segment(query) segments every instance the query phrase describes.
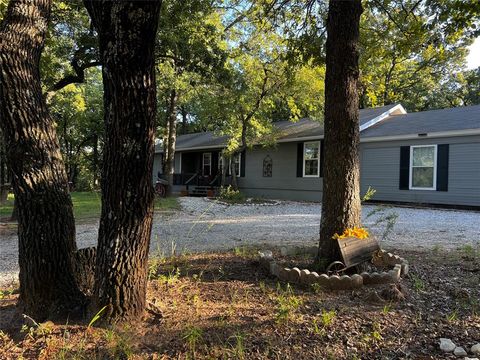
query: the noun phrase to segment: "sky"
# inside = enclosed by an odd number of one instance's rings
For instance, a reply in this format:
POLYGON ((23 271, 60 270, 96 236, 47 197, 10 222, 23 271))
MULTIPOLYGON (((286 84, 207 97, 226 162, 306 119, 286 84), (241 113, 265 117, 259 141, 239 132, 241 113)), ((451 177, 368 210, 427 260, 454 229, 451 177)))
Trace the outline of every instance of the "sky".
POLYGON ((480 66, 480 37, 478 37, 470 47, 470 52, 468 56, 467 57, 467 67, 468 69, 472 69, 476 68, 480 66))

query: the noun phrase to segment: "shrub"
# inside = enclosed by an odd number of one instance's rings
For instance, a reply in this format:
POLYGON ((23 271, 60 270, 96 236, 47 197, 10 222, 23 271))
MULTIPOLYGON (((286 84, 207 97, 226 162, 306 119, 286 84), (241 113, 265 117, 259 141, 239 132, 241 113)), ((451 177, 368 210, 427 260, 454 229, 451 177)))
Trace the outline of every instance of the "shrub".
POLYGON ((226 187, 222 187, 220 190, 219 199, 226 202, 231 203, 237 203, 244 202, 245 200, 245 196, 238 190, 236 190, 230 185, 226 187))

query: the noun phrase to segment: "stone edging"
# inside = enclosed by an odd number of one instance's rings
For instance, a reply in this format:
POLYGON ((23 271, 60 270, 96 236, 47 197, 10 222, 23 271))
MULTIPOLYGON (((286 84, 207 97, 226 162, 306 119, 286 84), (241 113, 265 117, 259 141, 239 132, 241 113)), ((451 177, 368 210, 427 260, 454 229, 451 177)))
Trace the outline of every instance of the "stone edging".
POLYGON ((372 260, 372 262, 375 266, 384 267, 399 265, 401 266, 401 275, 407 275, 409 270, 409 266, 408 261, 401 257, 385 251, 386 250, 379 250, 376 254, 372 260))
POLYGON ((331 290, 351 290, 360 288, 364 285, 388 284, 397 283, 400 279, 401 274, 406 274, 408 271, 408 262, 400 257, 381 251, 382 256, 378 260, 379 266, 393 266, 393 269, 387 271, 370 273, 364 272, 360 274, 338 276, 334 275, 319 274, 305 269, 301 270, 298 268, 283 268, 278 265, 274 259, 271 251, 259 252, 259 259, 260 265, 272 275, 285 282, 307 285, 319 284, 320 288, 331 290))

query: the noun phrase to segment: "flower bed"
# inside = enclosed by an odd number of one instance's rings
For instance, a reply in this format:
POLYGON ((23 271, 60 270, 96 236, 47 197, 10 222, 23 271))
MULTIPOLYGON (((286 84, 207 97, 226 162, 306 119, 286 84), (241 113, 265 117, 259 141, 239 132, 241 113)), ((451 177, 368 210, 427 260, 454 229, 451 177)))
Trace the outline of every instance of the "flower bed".
MULTIPOLYGON (((362 272, 361 274, 345 275, 340 276, 336 275, 319 274, 305 269, 283 267, 277 264, 271 251, 267 251, 259 252, 259 259, 261 266, 273 276, 277 277, 279 280, 291 283, 301 284, 310 286, 317 283, 320 288, 328 290, 351 290, 360 288, 365 285, 390 284, 397 283, 402 275, 408 274, 408 262, 400 257, 384 251, 380 249, 373 258, 372 262, 375 266, 385 268, 384 271, 371 273, 367 272, 362 272)), ((304 249, 303 251, 299 248, 290 249, 282 248, 282 255, 307 254, 312 254, 314 249, 310 248, 304 249)))

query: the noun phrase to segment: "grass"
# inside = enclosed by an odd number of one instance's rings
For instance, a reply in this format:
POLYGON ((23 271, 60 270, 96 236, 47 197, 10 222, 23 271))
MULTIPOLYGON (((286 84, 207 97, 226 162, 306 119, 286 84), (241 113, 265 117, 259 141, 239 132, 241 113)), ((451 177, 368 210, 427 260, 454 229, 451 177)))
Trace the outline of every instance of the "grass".
MULTIPOLYGON (((95 220, 100 217, 101 209, 101 197, 100 193, 94 192, 73 192, 71 195, 73 203, 74 215, 77 222, 87 222, 95 220)), ((174 197, 167 198, 155 198, 155 211, 164 211, 179 210, 179 205, 178 198, 174 197)), ((13 194, 9 194, 6 203, 0 206, 0 218, 10 217, 13 209, 14 198, 13 194)))

